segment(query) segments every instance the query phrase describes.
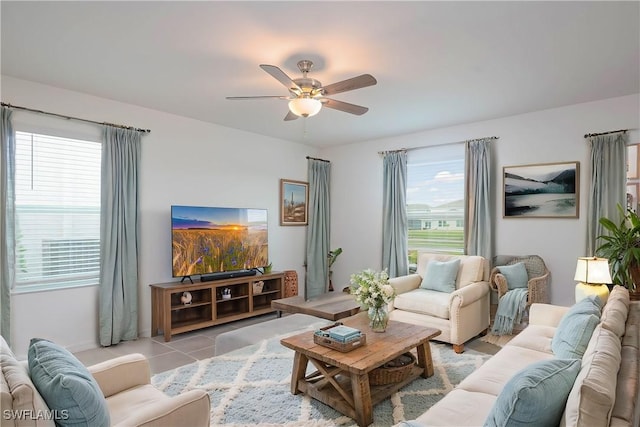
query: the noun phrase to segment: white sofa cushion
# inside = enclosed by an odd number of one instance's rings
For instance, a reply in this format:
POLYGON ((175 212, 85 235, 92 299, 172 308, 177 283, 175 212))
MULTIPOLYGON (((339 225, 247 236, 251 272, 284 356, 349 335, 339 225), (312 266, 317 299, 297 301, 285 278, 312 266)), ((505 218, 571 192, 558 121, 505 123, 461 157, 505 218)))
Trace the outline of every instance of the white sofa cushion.
POLYGON ((426 412, 415 420, 424 426, 459 426, 457 427, 470 426, 477 427, 483 425, 492 406, 496 399, 495 395, 477 392, 472 392, 458 388, 456 388, 445 396, 445 398, 439 401, 426 412))
POLYGON ((551 344, 556 328, 551 326, 533 325, 529 324, 525 329, 508 342, 507 346, 516 346, 546 353, 553 354, 551 347, 551 344))
MULTIPOLYGON (((13 404, 13 399, 6 381, 4 375, 0 375, 0 407, 3 411, 7 409, 12 408, 13 404)), ((4 411, 1 415, 2 427, 15 427, 14 417, 7 417, 4 411)))
POLYGON ((439 254, 423 253, 419 255, 418 262, 417 272, 421 277, 425 277, 428 263, 433 260, 444 262, 450 261, 454 259, 460 259, 460 264, 457 275, 456 284, 456 290, 475 282, 482 281, 487 267, 485 258, 479 256, 453 255, 439 254))
POLYGON ((598 325, 594 331, 591 339, 582 360, 582 367, 579 374, 569 395, 561 425, 574 427, 583 426, 607 426, 609 422, 615 401, 617 375, 621 360, 621 343, 616 334, 598 325))
POLYGON ((517 373, 526 367, 538 361, 552 359, 553 355, 515 346, 505 346, 500 352, 500 357, 492 357, 483 364, 481 369, 475 371, 464 379, 457 387, 469 391, 490 394, 496 396, 500 394, 505 384, 517 373))
POLYGON ((452 294, 419 288, 408 292, 397 295, 393 303, 395 309, 403 310, 421 314, 425 314, 445 319, 449 319, 450 314, 449 305, 452 294))
POLYGON ((615 333, 619 337, 623 337, 625 330, 625 323, 629 309, 629 295, 628 290, 619 285, 614 287, 602 311, 601 319, 601 323, 603 327, 615 333))

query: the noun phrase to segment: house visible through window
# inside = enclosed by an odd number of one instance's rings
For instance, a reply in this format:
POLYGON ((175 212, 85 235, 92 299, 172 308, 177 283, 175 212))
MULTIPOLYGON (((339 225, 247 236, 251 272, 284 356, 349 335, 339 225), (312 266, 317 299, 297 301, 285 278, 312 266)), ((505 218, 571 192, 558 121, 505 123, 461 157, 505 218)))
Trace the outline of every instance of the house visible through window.
POLYGON ((454 254, 463 254, 464 247, 464 144, 454 144, 408 151, 407 163, 407 200, 409 264, 417 263, 417 255, 419 251, 436 252, 454 254))
POLYGON ((35 289, 92 284, 97 284, 100 264, 100 192, 101 146, 99 142, 64 138, 17 131, 16 136, 16 195, 15 199, 16 213, 16 288, 21 289, 35 289))

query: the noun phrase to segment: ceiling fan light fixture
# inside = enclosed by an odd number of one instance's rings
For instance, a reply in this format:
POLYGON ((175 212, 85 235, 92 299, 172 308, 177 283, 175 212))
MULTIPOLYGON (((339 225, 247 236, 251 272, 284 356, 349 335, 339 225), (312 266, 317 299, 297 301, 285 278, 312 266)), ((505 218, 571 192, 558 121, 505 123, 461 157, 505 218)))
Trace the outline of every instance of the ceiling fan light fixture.
POLYGON ((311 117, 317 114, 321 110, 322 104, 318 99, 310 98, 297 98, 290 100, 288 105, 291 112, 296 115, 302 117, 311 117))

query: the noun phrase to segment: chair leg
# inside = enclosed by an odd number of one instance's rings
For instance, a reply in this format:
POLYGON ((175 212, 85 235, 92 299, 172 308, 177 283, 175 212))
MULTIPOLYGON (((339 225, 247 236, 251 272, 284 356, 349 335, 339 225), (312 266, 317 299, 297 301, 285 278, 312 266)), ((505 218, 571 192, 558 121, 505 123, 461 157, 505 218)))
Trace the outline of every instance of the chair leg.
POLYGON ((453 350, 454 350, 456 354, 460 354, 464 352, 464 344, 453 344, 453 350))
POLYGON ((489 330, 489 328, 484 329, 486 330, 481 331, 479 335, 482 336, 486 336, 488 334, 489 330))

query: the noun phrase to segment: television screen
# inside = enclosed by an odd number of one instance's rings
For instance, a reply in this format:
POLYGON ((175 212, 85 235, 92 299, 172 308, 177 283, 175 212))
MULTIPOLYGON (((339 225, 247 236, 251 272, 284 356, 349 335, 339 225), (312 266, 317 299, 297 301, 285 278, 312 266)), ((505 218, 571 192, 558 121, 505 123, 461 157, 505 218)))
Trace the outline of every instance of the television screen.
POLYGON ((211 207, 179 206, 171 206, 172 256, 172 277, 180 277, 207 274, 226 271, 247 270, 268 265, 268 228, 266 209, 211 207))

